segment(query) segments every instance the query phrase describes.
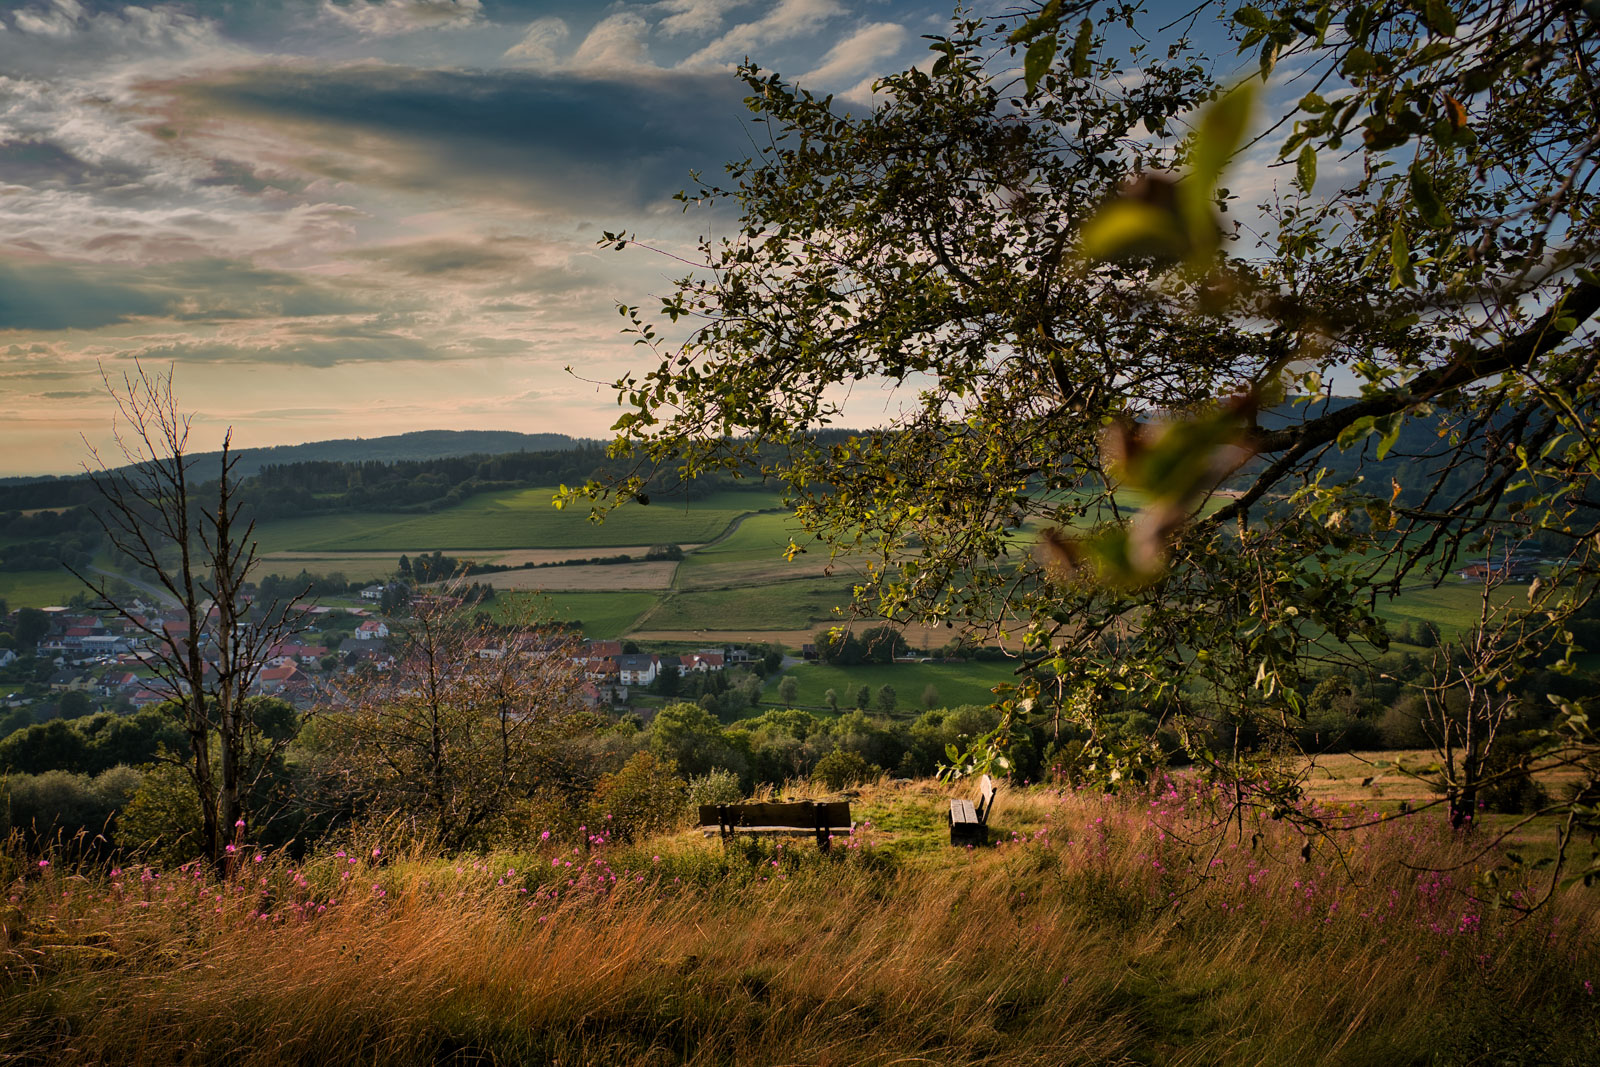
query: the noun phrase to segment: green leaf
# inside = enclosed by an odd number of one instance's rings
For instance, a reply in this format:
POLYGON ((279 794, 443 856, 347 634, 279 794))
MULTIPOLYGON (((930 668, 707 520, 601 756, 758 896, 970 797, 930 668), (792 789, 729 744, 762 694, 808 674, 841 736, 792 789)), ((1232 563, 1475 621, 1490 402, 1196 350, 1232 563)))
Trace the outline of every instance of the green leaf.
POLYGON ((1257 91, 1254 81, 1245 81, 1210 104, 1200 116, 1195 138, 1189 152, 1190 174, 1188 180, 1203 188, 1207 200, 1226 166, 1241 144, 1254 107, 1257 91))
POLYGON ((1265 31, 1270 27, 1267 18, 1263 12, 1254 6, 1243 6, 1233 14, 1234 21, 1245 27, 1265 31))
POLYGON ((1376 68, 1376 63, 1372 55, 1364 48, 1356 47, 1347 52, 1342 68, 1342 73, 1348 77, 1358 78, 1376 68))
POLYGON ((1391 266, 1390 289, 1397 289, 1415 284, 1415 272, 1411 263, 1408 239, 1403 224, 1398 220, 1392 230, 1390 246, 1391 248, 1390 259, 1391 266))
POLYGON ((1028 93, 1034 92, 1038 83, 1048 71, 1051 63, 1054 59, 1058 48, 1058 41, 1055 34, 1049 34, 1033 41, 1027 48, 1024 65, 1024 79, 1028 93))
POLYGON ((1080 24, 1073 45, 1071 57, 1071 71, 1075 77, 1087 77, 1090 72, 1089 57, 1093 41, 1094 22, 1086 17, 1080 24))
POLYGON ((1411 164, 1409 171, 1409 185, 1413 201, 1423 221, 1434 228, 1446 228, 1452 223, 1451 215, 1439 197, 1427 169, 1419 159, 1411 164))
POLYGON ((1173 213, 1145 202, 1121 199, 1109 202, 1085 223, 1079 234, 1084 255, 1093 260, 1115 261, 1146 256, 1168 259, 1180 259, 1190 247, 1187 238, 1173 213))
POLYGON ((1296 170, 1296 180, 1302 191, 1309 194, 1312 190, 1316 180, 1317 170, 1317 154, 1312 145, 1306 144, 1298 156, 1296 170))
POLYGON ((1014 31, 1009 38, 1009 43, 1016 44, 1031 40, 1047 30, 1052 31, 1059 25, 1063 0, 1050 0, 1037 15, 1014 31))
POLYGON ((1458 25, 1456 16, 1447 0, 1424 0, 1422 7, 1423 19, 1429 30, 1438 35, 1448 37, 1454 35, 1458 25))
POLYGON ((1385 458, 1392 447, 1397 441, 1404 419, 1398 414, 1385 417, 1375 424, 1382 434, 1376 452, 1376 458, 1381 462, 1385 458))

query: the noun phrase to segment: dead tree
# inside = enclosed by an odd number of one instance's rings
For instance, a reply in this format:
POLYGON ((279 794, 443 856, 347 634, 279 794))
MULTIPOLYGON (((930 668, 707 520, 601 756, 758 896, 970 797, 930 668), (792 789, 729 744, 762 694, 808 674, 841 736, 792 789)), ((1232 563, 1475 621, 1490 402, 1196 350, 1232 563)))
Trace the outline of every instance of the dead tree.
POLYGON ((258 558, 252 523, 244 518, 230 428, 224 435, 213 481, 201 479, 188 449, 192 416, 179 412, 173 392, 171 371, 153 374, 138 364, 118 382, 104 375, 107 390, 117 408, 113 431, 122 462, 113 467, 92 447, 86 470, 101 499, 92 510, 115 555, 135 567, 142 582, 158 587, 181 615, 173 626, 152 619, 114 591, 108 578, 72 572, 146 639, 147 659, 187 735, 189 751, 182 760, 194 783, 201 815, 201 844, 206 859, 220 864, 232 837, 251 822, 251 796, 282 742, 263 736, 245 704, 272 647, 304 628, 305 613, 290 602, 252 603, 244 586, 258 558))

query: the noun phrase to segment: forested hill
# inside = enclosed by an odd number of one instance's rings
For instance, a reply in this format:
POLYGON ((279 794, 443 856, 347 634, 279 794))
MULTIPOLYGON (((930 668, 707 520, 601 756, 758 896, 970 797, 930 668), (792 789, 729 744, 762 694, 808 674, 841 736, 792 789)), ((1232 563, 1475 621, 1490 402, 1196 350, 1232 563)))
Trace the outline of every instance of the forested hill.
MULTIPOLYGON (((426 430, 374 438, 339 439, 295 445, 248 449, 240 453, 239 476, 244 477, 257 473, 265 467, 317 462, 357 463, 419 461, 474 455, 497 455, 521 452, 564 451, 575 447, 579 441, 565 434, 480 430, 426 430)), ((213 460, 214 454, 208 454, 201 461, 213 460)))
MULTIPOLYGON (((266 467, 311 462, 352 463, 420 461, 474 455, 496 455, 519 452, 563 451, 577 447, 579 440, 564 434, 482 430, 425 430, 372 438, 342 438, 291 445, 240 449, 237 477, 249 477, 266 467)), ((81 473, 59 477, 0 477, 0 491, 7 487, 82 479, 81 473)), ((202 469, 213 469, 219 453, 198 453, 193 456, 202 469)))

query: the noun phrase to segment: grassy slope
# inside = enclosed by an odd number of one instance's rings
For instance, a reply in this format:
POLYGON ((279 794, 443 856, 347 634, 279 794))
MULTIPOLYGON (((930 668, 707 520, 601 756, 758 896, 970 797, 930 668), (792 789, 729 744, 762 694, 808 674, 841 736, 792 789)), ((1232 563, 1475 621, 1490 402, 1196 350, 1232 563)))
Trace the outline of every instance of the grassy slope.
POLYGON ((64 570, 27 570, 0 573, 0 599, 5 600, 11 609, 22 607, 40 607, 66 603, 70 597, 85 590, 83 584, 64 570))
POLYGON ((558 621, 581 621, 586 637, 598 639, 616 638, 627 632, 638 618, 656 602, 656 594, 648 592, 596 592, 598 593, 501 594, 496 598, 497 612, 503 616, 518 617, 520 613, 530 613, 536 618, 548 617, 558 621))
POLYGON ((691 503, 626 504, 600 525, 589 523, 587 510, 581 507, 557 511, 550 505, 553 489, 524 489, 479 494, 454 507, 427 514, 362 513, 279 520, 263 524, 257 529, 263 551, 367 551, 379 549, 407 552, 554 547, 602 547, 647 545, 659 542, 697 543, 716 537, 738 514, 774 504, 776 498, 767 493, 722 493, 691 503))
POLYGON ((1042 792, 1004 792, 992 818, 1001 845, 956 851, 943 844, 944 789, 923 781, 906 787, 868 787, 852 801, 862 832, 824 857, 809 843, 723 847, 689 832, 577 854, 566 844, 444 862, 418 854, 369 862, 370 845, 297 863, 272 856, 232 882, 127 869, 118 880, 9 854, 0 871, 12 887, 0 952, 0 1039, 12 1057, 50 1063, 399 1064, 461 1062, 600 1064, 1374 1064, 1589 1063, 1600 1029, 1593 984, 1600 976, 1593 896, 1570 892, 1528 923, 1483 908, 1467 892, 1472 870, 1438 871, 1467 857, 1436 820, 1391 822, 1331 844, 1313 839, 1307 862, 1293 827, 1263 820, 1228 836, 1185 794, 1127 800, 1042 792))
MULTIPOLYGON (((834 688, 842 708, 853 708, 855 691, 863 684, 870 686, 875 701, 878 689, 884 685, 891 685, 896 693, 899 709, 906 714, 914 714, 922 709, 922 693, 930 683, 938 689, 940 707, 968 704, 988 705, 996 698, 990 689, 995 685, 1014 680, 1011 664, 969 662, 962 664, 902 664, 836 667, 819 664, 798 665, 782 673, 796 677, 799 686, 798 705, 823 708, 826 689, 834 688)), ((764 700, 776 700, 781 675, 770 680, 764 692, 764 700)))

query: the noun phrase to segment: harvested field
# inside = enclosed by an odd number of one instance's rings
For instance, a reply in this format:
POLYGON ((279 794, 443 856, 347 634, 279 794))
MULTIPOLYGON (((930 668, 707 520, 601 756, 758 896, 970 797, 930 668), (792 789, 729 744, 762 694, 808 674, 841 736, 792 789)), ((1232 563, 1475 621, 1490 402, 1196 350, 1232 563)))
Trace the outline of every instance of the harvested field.
POLYGON ((654 561, 609 565, 577 565, 519 570, 475 576, 470 580, 493 586, 496 590, 566 592, 629 590, 662 590, 670 588, 674 571, 677 566, 676 561, 654 561))
MULTIPOLYGON (((655 629, 632 631, 629 636, 641 642, 697 642, 738 644, 752 642, 780 644, 797 652, 803 644, 815 642, 818 636, 837 623, 819 622, 807 629, 767 630, 727 630, 655 629)), ((936 647, 948 641, 953 631, 941 627, 915 624, 904 627, 907 642, 914 647, 936 647)), ((878 623, 872 620, 857 620, 857 627, 869 627, 878 623)))
MULTIPOLYGON (((613 549, 588 548, 580 549, 520 549, 495 553, 491 558, 480 553, 472 554, 463 549, 460 553, 446 551, 446 555, 471 555, 486 562, 509 566, 558 562, 574 559, 591 558, 597 556, 628 554, 637 559, 643 559, 650 545, 624 546, 613 549)), ((679 545, 686 552, 702 547, 699 543, 679 545)))

